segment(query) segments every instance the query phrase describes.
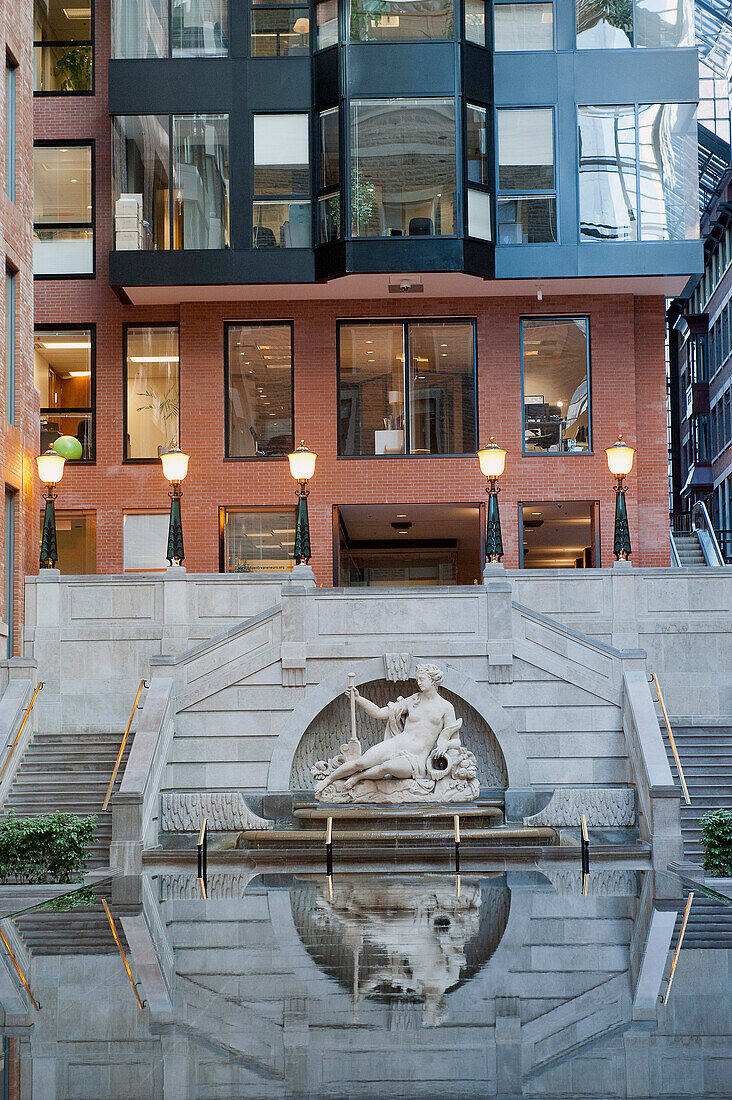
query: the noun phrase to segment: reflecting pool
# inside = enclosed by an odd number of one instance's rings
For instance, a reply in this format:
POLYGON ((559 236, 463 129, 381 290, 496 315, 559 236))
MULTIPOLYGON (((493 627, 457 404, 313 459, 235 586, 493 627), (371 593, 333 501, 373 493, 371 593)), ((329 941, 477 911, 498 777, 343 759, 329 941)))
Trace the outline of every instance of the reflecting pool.
POLYGON ((250 867, 209 873, 204 891, 189 867, 98 883, 93 890, 0 919, 0 998, 3 1016, 3 1096, 11 1100, 351 1100, 461 1100, 465 1098, 729 1098, 732 1094, 732 905, 697 894, 670 990, 669 975, 688 893, 674 877, 612 866, 596 870, 584 884, 578 869, 556 862, 537 869, 491 869, 465 874, 376 872, 335 874, 261 873, 250 867))

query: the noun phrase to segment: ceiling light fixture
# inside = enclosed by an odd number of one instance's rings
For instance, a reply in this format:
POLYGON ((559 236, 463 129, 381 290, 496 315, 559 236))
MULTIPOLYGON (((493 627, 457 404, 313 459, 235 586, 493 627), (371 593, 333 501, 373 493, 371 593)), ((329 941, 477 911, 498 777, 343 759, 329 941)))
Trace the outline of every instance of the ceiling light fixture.
POLYGON ((128 356, 130 363, 179 363, 179 356, 175 355, 159 355, 157 356, 128 356))
POLYGON ((55 342, 50 341, 41 343, 41 347, 51 350, 91 350, 91 341, 63 341, 55 342))

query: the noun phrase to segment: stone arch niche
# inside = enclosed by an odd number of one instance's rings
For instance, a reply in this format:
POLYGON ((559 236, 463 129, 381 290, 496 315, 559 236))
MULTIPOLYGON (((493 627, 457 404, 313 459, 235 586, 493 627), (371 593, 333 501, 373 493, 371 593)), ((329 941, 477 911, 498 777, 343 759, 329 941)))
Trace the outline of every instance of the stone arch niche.
MULTIPOLYGON (((293 758, 290 776, 290 789, 297 791, 313 790, 311 767, 317 760, 333 758, 350 738, 350 705, 344 693, 330 702, 309 724, 298 745, 293 758)), ((476 757, 481 788, 505 790, 508 784, 506 763, 498 742, 486 720, 469 703, 443 686, 439 692, 454 705, 457 717, 462 718, 461 741, 476 757)), ((416 681, 410 680, 398 685, 384 679, 370 681, 359 686, 360 693, 382 707, 400 696, 406 697, 418 691, 416 681)), ((367 715, 361 708, 356 709, 357 734, 363 750, 383 740, 384 722, 367 715)))

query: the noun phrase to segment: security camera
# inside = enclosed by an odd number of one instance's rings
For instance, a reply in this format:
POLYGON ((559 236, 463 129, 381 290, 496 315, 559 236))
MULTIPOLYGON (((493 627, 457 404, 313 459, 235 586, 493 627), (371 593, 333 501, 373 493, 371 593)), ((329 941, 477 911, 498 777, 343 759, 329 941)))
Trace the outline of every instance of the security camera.
POLYGON ((411 282, 405 280, 400 283, 400 290, 404 292, 409 292, 411 289, 411 282))

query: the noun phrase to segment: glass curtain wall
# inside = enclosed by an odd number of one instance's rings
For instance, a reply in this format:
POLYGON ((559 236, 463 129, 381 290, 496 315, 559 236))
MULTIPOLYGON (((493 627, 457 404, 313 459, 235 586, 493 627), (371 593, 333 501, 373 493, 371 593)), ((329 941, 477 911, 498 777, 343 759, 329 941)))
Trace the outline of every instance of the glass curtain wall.
POLYGON ((311 244, 310 164, 309 151, 309 118, 307 114, 254 114, 254 184, 255 198, 253 204, 253 247, 260 249, 281 248, 308 248, 311 244))
POLYGON ((179 334, 177 326, 129 326, 126 331, 126 377, 125 459, 158 459, 160 450, 179 441, 179 334))
POLYGON ((229 115, 173 115, 173 183, 174 193, 173 236, 174 248, 199 249, 217 249, 229 246, 229 115))
POLYGON ((112 0, 112 30, 113 58, 143 58, 215 56, 226 56, 228 52, 228 0, 112 0))
POLYGON ((294 449, 292 408, 292 329, 289 324, 269 325, 232 325, 227 325, 227 457, 260 457, 285 456, 294 449))
POLYGON ((587 318, 543 318, 521 320, 524 421, 524 454, 584 453, 591 448, 591 433, 589 371, 589 324, 587 318))
POLYGON ((468 104, 466 108, 466 138, 468 235, 472 237, 488 240, 492 240, 491 169, 488 156, 487 108, 475 105, 468 104))
POLYGON ((170 249, 170 183, 169 179, 170 151, 169 120, 167 116, 116 116, 112 121, 113 190, 115 203, 115 249, 170 249))
POLYGON ((224 571, 240 573, 259 572, 283 572, 292 570, 295 538, 295 515, 294 510, 256 512, 231 509, 225 509, 223 543, 224 571))
POLYGON ((476 447, 476 406, 474 328, 473 322, 425 323, 403 324, 342 324, 339 331, 339 454, 344 455, 435 454, 471 453, 476 447))
POLYGON ((696 111, 694 104, 655 104, 657 105, 579 107, 579 162, 580 234, 582 240, 681 240, 698 238, 698 188, 696 111))
POLYGON ((39 145, 34 146, 34 275, 92 274, 94 267, 92 161, 91 145, 39 145))
POLYGON ((437 236, 455 234, 456 153, 455 142, 455 105, 453 99, 430 98, 351 101, 351 235, 355 237, 418 235, 437 236))
POLYGON ((338 0, 322 0, 316 4, 316 49, 321 50, 337 44, 339 39, 338 20, 338 0))
POLYGON ((41 454, 62 435, 74 436, 82 445, 82 462, 94 459, 93 378, 94 364, 92 330, 88 328, 70 328, 56 329, 36 328, 34 335, 34 383, 40 394, 41 454))
POLYGON ((340 149, 339 123, 340 115, 339 108, 335 107, 320 113, 320 171, 318 205, 318 239, 320 244, 341 238, 340 173, 339 153, 340 149))
POLYGON ((309 8, 305 5, 298 6, 286 3, 278 3, 274 0, 252 0, 251 17, 251 57, 268 57, 305 56, 309 54, 310 42, 310 25, 309 8))
POLYGON ((498 174, 497 232, 499 244, 523 244, 552 243, 557 240, 555 179, 554 166, 554 119, 552 107, 504 108, 497 110, 498 174))
POLYGON ((34 92, 66 94, 92 91, 92 17, 91 0, 76 0, 72 5, 60 0, 34 0, 34 92))
POLYGON ((377 41, 420 41, 455 38, 453 0, 384 0, 350 0, 350 37, 352 41, 362 42, 377 41))
POLYGON ((582 49, 609 49, 634 47, 655 48, 693 47, 695 43, 693 0, 590 0, 577 0, 577 48, 582 49))
POLYGON ((474 44, 486 47, 486 0, 464 0, 465 40, 474 44))
POLYGON ((494 52, 540 51, 552 50, 554 45, 553 2, 525 2, 521 3, 494 3, 494 52))

